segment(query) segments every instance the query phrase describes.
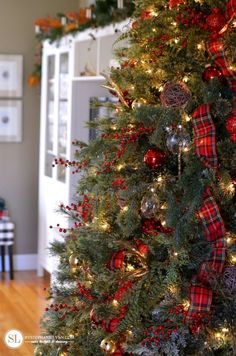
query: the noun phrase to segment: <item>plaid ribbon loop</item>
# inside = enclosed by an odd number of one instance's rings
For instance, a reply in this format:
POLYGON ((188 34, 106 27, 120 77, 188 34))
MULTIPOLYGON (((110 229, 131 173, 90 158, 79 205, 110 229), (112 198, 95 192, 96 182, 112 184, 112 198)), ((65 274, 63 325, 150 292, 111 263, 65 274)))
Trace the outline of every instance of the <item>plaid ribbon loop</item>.
POLYGON ((210 104, 203 104, 197 108, 192 115, 193 120, 194 138, 195 147, 197 156, 198 156, 206 167, 216 169, 218 166, 218 161, 216 149, 216 131, 215 127, 210 111, 210 104))
POLYGON ((195 313, 209 313, 212 302, 212 291, 210 287, 210 281, 223 272, 226 253, 226 243, 224 237, 225 233, 225 229, 223 220, 216 202, 212 195, 210 188, 207 188, 204 194, 204 201, 200 209, 198 210, 197 215, 198 219, 202 222, 204 229, 205 239, 212 244, 207 260, 202 263, 197 274, 193 279, 190 288, 190 306, 188 312, 188 317, 191 322, 191 316, 195 313))

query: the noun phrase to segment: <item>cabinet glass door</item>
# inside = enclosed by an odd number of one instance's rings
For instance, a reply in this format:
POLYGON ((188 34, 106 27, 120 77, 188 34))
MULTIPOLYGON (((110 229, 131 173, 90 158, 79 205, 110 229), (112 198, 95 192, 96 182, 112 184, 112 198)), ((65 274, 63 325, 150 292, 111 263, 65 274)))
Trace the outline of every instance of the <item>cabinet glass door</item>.
MULTIPOLYGON (((68 120, 68 108, 69 86, 69 57, 68 53, 61 53, 59 60, 59 93, 58 124, 57 150, 59 158, 65 159, 67 154, 67 142, 68 120)), ((64 166, 57 166, 57 179, 62 182, 65 182, 66 178, 66 174, 64 166)))
POLYGON ((46 136, 45 159, 45 175, 51 178, 53 173, 52 166, 53 162, 55 158, 54 151, 54 143, 55 139, 54 135, 55 127, 56 116, 55 111, 55 55, 50 55, 47 59, 47 97, 46 130, 46 136))

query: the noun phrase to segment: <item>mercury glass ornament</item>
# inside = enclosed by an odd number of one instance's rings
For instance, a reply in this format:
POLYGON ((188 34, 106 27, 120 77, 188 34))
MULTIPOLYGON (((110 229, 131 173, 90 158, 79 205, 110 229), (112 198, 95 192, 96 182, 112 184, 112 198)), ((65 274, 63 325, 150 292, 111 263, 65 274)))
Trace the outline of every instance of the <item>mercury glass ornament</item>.
POLYGON ((167 148, 173 153, 177 153, 182 152, 188 150, 190 143, 190 136, 187 132, 183 127, 182 125, 178 125, 175 129, 172 129, 168 128, 168 134, 166 142, 167 148))
POLYGON ((156 217, 159 211, 160 207, 158 197, 155 191, 155 187, 153 185, 148 188, 148 192, 143 196, 141 203, 141 210, 143 217, 147 218, 148 219, 156 217))

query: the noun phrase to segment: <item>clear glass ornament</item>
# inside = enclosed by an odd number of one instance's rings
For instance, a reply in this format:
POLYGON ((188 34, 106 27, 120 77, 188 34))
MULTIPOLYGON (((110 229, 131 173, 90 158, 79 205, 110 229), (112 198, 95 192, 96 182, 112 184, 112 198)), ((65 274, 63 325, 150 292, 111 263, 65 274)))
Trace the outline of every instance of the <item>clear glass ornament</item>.
POLYGON ((150 186, 147 193, 143 196, 141 203, 141 210, 143 217, 148 218, 153 218, 157 216, 160 208, 158 197, 153 186, 150 186))
POLYGON ((188 150, 190 143, 190 136, 187 132, 183 127, 182 125, 178 125, 177 128, 173 129, 168 129, 168 134, 169 132, 166 142, 167 147, 172 153, 176 153, 182 152, 188 150))

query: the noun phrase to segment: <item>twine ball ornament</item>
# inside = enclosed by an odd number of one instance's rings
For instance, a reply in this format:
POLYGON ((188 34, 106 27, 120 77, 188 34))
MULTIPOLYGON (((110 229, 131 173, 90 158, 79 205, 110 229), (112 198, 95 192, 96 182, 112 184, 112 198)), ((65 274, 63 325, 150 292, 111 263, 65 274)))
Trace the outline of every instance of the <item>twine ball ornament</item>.
POLYGON ((225 268, 223 277, 225 286, 226 286, 230 293, 236 293, 236 266, 229 266, 225 268))
POLYGON ((100 345, 100 346, 102 350, 103 351, 107 354, 110 355, 114 354, 116 352, 117 348, 116 342, 112 339, 108 338, 104 338, 106 339, 103 339, 100 345))
POLYGON ((164 107, 169 107, 178 108, 183 107, 188 103, 191 98, 191 94, 186 84, 182 82, 172 81, 173 82, 166 83, 161 93, 160 98, 161 102, 164 107))

